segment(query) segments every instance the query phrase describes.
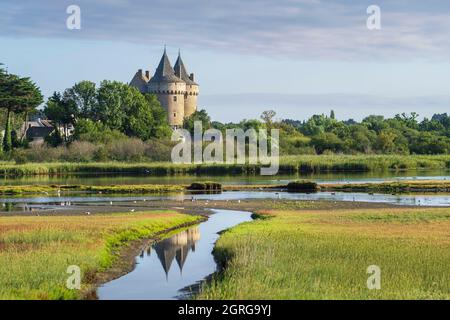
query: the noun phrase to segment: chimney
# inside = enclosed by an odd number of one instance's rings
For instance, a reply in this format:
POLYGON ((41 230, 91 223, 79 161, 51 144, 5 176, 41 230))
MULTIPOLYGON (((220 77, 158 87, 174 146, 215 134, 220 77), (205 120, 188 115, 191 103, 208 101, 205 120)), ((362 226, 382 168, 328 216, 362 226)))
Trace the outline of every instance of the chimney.
POLYGON ((194 78, 194 73, 191 73, 189 78, 190 78, 191 81, 195 81, 194 78))
POLYGON ((150 71, 147 70, 145 73, 146 78, 149 79, 150 79, 150 71))
POLYGON ((140 69, 138 70, 138 74, 142 75, 142 71, 144 70, 140 69))

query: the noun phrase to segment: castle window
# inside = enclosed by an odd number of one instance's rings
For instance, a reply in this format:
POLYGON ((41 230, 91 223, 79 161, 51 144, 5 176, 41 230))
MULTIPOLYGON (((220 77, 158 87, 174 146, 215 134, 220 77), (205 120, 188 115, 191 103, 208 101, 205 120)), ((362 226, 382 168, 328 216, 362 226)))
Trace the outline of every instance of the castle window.
POLYGON ((174 113, 173 116, 176 117, 176 113, 174 113))
POLYGON ((174 96, 173 99, 174 102, 177 102, 177 96, 174 96))

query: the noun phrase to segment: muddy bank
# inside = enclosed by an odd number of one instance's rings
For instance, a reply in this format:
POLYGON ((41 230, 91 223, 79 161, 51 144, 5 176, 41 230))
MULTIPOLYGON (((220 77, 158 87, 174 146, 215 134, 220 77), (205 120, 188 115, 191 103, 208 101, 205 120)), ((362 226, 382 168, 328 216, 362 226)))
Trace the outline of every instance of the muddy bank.
POLYGON ((112 205, 104 203, 94 203, 78 204, 59 209, 27 211, 14 211, 1 213, 0 215, 7 216, 59 216, 107 214, 129 212, 138 212, 152 210, 170 210, 193 215, 207 215, 211 213, 211 209, 218 209, 248 211, 255 211, 267 209, 296 209, 323 210, 369 208, 390 208, 399 206, 388 203, 381 203, 342 201, 314 200, 295 200, 273 199, 247 199, 245 200, 219 200, 215 201, 201 200, 192 201, 188 200, 183 201, 179 200, 164 200, 140 201, 133 201, 117 202, 112 205))

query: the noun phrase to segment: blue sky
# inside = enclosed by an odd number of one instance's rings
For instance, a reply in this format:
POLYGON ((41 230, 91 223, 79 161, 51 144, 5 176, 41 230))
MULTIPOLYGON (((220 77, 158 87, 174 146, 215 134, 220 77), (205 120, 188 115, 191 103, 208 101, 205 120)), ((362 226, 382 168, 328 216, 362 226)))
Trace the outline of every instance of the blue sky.
POLYGON ((423 116, 430 116, 436 112, 448 112, 450 107, 450 7, 447 1, 432 1, 402 0, 393 1, 295 0, 229 0, 225 1, 205 0, 133 0, 71 1, 59 0, 19 1, 3 0, 0 4, 0 26, 1 62, 5 63, 10 72, 32 77, 47 96, 54 91, 61 91, 78 81, 87 79, 97 82, 106 79, 128 82, 138 68, 155 70, 165 43, 173 63, 180 47, 189 72, 194 72, 201 87, 199 106, 206 109, 216 121, 237 121, 243 118, 256 118, 263 110, 274 109, 280 118, 303 119, 315 113, 327 113, 333 108, 339 118, 360 118, 369 114, 382 114, 390 117, 396 113, 414 111, 423 116), (72 4, 80 5, 82 30, 68 30, 66 26, 66 8, 72 4), (369 31, 366 26, 367 6, 375 4, 381 8, 381 30, 369 31))

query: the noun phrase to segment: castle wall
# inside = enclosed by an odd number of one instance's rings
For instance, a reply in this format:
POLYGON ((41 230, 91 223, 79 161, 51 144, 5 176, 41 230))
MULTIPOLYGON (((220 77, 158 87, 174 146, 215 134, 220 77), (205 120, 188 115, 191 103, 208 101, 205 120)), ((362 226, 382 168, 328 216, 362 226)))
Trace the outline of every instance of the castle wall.
POLYGON ((157 97, 162 106, 164 107, 168 114, 169 125, 178 127, 182 126, 185 115, 184 110, 184 100, 186 89, 186 84, 180 82, 178 83, 149 83, 148 89, 150 93, 154 93, 157 97))
POLYGON ((186 90, 187 88, 186 94, 184 98, 184 113, 185 117, 188 117, 194 113, 197 109, 197 99, 199 92, 199 86, 195 85, 186 85, 186 90))

